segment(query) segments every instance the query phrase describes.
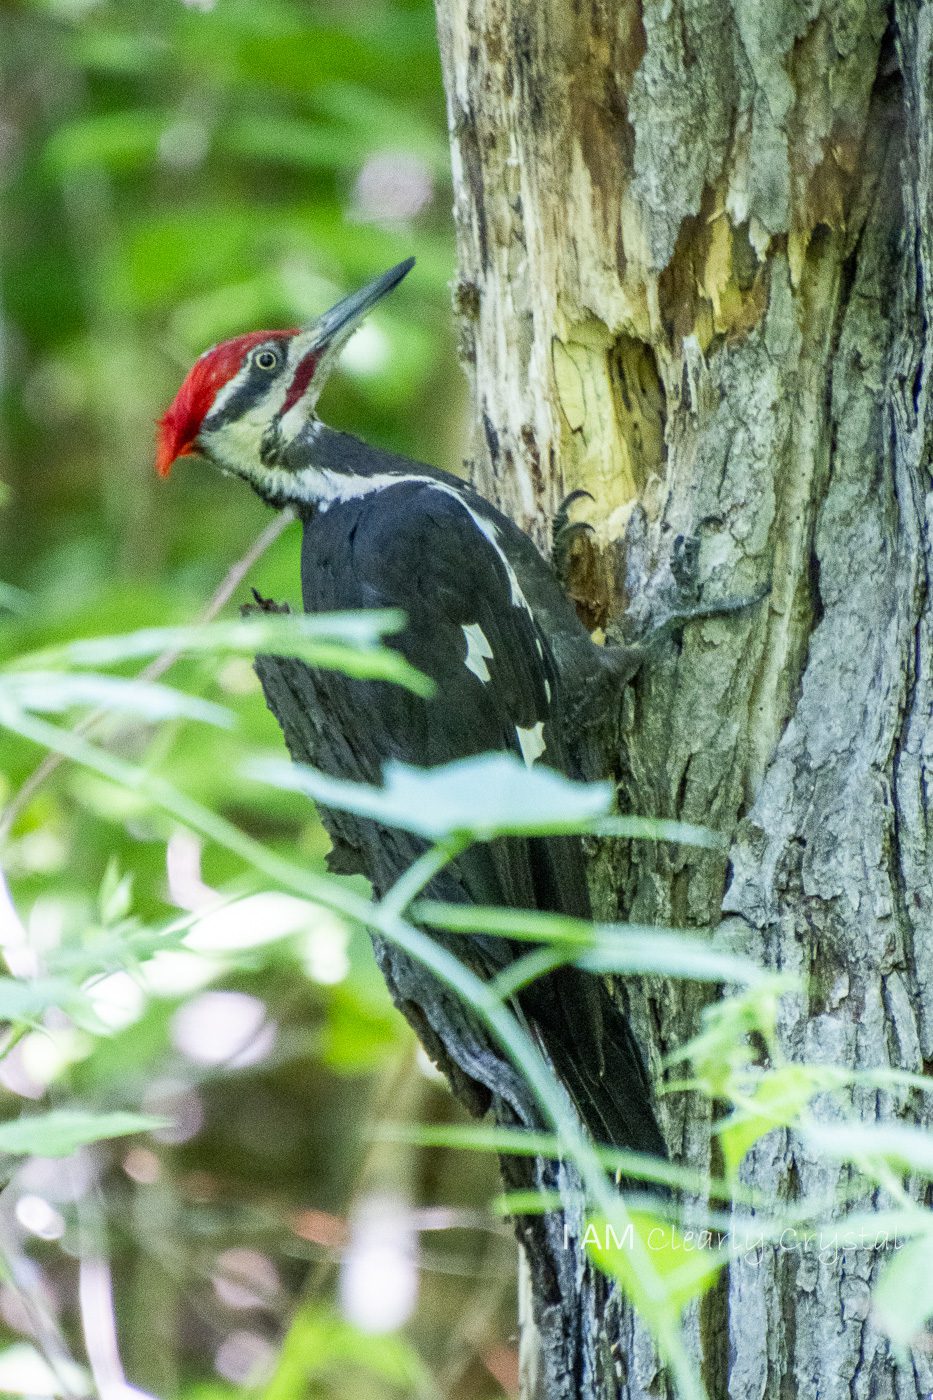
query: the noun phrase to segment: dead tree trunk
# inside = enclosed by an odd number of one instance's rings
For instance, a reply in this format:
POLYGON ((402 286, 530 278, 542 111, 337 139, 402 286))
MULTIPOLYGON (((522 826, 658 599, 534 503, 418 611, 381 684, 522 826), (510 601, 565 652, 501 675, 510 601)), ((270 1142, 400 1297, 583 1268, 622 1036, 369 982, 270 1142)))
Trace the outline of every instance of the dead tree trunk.
MULTIPOLYGON (((477 483, 540 539, 559 500, 575 487, 592 492, 593 546, 581 550, 575 586, 593 624, 612 632, 666 570, 694 565, 702 597, 747 592, 771 579, 770 607, 693 626, 627 695, 616 769, 632 811, 710 823, 735 836, 728 861, 649 849, 601 854, 592 873, 603 912, 644 922, 713 925, 766 964, 808 976, 807 999, 786 1008, 780 1033, 791 1057, 920 1071, 933 1056, 933 894, 927 797, 933 674, 929 561, 930 326, 933 322, 933 2, 924 0, 437 0, 453 159, 460 273, 456 299, 475 404, 477 483)), ((899 1365, 871 1320, 868 1298, 880 1259, 858 1250, 829 1263, 778 1249, 736 1269, 694 1319, 695 1350, 711 1397, 914 1397, 931 1389, 928 1359, 899 1365)), ((668 1385, 629 1318, 607 1340, 592 1287, 560 1299, 531 1259, 537 1321, 568 1369, 548 1366, 532 1395, 665 1396, 668 1385)), ((778 1201, 836 1187, 840 1172, 775 1132, 754 1151, 746 1176, 778 1201)), ((663 986, 633 996, 636 1023, 657 1055, 694 1032, 698 998, 663 986)), ((674 1155, 702 1165, 709 1159, 708 1114, 700 1102, 670 1099, 668 1129, 674 1155)), ((858 1105, 865 1116, 917 1115, 917 1103, 868 1093, 858 1105)))

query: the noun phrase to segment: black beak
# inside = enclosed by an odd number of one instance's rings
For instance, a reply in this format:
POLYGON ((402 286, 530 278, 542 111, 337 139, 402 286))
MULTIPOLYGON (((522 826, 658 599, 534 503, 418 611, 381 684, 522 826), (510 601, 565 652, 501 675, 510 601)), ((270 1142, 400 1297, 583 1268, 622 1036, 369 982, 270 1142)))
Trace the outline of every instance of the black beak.
POLYGON ((392 268, 360 290, 344 298, 306 329, 313 335, 316 347, 320 349, 329 349, 344 342, 374 305, 396 287, 414 266, 416 258, 410 257, 392 268))

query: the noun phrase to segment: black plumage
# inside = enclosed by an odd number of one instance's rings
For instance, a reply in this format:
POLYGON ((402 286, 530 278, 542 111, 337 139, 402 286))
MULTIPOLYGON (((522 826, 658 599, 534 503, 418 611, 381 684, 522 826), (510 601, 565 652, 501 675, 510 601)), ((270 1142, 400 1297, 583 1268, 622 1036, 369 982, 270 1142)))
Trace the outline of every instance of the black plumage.
MULTIPOLYGON (((284 725, 293 753, 345 778, 378 784, 387 758, 428 767, 491 750, 510 750, 546 764, 575 777, 565 738, 569 691, 601 676, 604 664, 542 555, 516 526, 464 483, 428 467, 382 453, 315 422, 292 443, 281 464, 289 474, 318 472, 318 501, 291 500, 304 523, 301 570, 304 605, 309 612, 392 607, 405 611, 408 625, 391 643, 436 684, 430 700, 384 683, 353 680, 335 672, 310 673, 293 663, 284 725), (296 707, 316 714, 312 747, 286 719, 296 707)), ((604 1143, 664 1154, 642 1058, 627 1021, 599 979, 567 966, 522 990, 518 1004, 593 1136, 604 1143)), ((475 846, 433 882, 427 893, 437 899, 554 911, 589 919, 591 912, 581 842, 576 837, 501 840, 475 846)), ((486 1095, 516 1099, 481 1025, 396 950, 376 945, 395 997, 454 1080, 482 1108, 486 1095), (458 1026, 456 1047, 449 1045, 451 1016, 458 1026)), ((337 842, 338 864, 363 870, 381 895, 424 848, 410 834, 334 813, 328 819, 337 842)), ((450 938, 451 948, 485 977, 528 949, 493 937, 450 938)), ((266 494, 282 505, 281 483, 266 494)), ((282 695, 273 706, 283 718, 282 695)))
MULTIPOLYGON (((243 478, 272 506, 294 508, 303 522, 302 581, 305 608, 313 611, 392 607, 407 614, 406 628, 391 642, 437 685, 433 698, 308 667, 295 659, 258 658, 257 669, 293 756, 343 778, 376 785, 388 759, 432 767, 498 749, 576 776, 568 736, 583 729, 583 713, 598 714, 639 666, 645 651, 594 647, 544 559, 518 528, 467 485, 442 472, 375 449, 323 426, 313 414, 318 395, 346 340, 370 309, 408 274, 414 261, 408 258, 298 331, 255 331, 214 346, 198 358, 158 426, 156 466, 164 476, 179 457, 200 450, 225 473, 243 478)), ((517 994, 517 1009, 535 1033, 594 1138, 662 1154, 641 1055, 628 1025, 600 980, 564 967, 536 980, 517 994)), ((477 1110, 494 1101, 501 1121, 536 1122, 536 1112, 518 1067, 505 1063, 477 1014, 397 949, 375 938, 376 951, 393 995, 463 1097, 477 1110)), ((427 893, 441 899, 591 916, 580 840, 578 838, 507 839, 474 846, 436 878, 427 893)), ((412 836, 334 811, 323 814, 334 841, 333 868, 364 870, 382 895, 424 849, 412 836)), ((486 978, 527 950, 489 936, 451 937, 451 947, 486 978)))

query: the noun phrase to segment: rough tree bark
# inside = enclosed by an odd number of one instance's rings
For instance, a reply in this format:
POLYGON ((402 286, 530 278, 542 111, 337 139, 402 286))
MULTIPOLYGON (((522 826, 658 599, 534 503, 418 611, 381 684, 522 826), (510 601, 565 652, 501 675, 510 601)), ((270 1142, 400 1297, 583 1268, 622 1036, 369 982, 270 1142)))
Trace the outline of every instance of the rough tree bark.
MULTIPOLYGON (((462 351, 474 391, 476 483, 540 539, 560 498, 578 486, 592 492, 593 544, 577 547, 576 591, 593 624, 612 634, 671 566, 678 536, 694 541, 701 596, 746 592, 771 579, 770 607, 693 626, 626 694, 614 766, 633 811, 709 822, 734 836, 728 860, 647 848, 599 853, 592 874, 602 912, 647 922, 709 925, 768 965, 808 976, 807 999, 785 1006, 780 1031, 789 1055, 828 1063, 923 1070, 933 1055, 933 894, 927 793, 933 682, 928 574, 933 142, 933 2, 867 0, 437 0, 455 179, 462 351)), ((734 1270, 693 1319, 695 1352, 712 1397, 914 1397, 933 1388, 928 1356, 899 1364, 871 1320, 868 1299, 880 1256, 853 1250, 834 1261, 778 1249, 734 1270)), ((631 1317, 599 1318, 600 1296, 573 1248, 562 1257, 529 1259, 545 1365, 527 1395, 667 1396, 667 1381, 631 1317), (569 1299, 553 1287, 568 1272, 579 1284, 569 1299)), ((842 1185, 839 1170, 775 1132, 755 1150, 745 1175, 779 1202, 842 1185)), ((655 985, 627 991, 644 1041, 658 1055, 694 1032, 699 996, 655 985)), ((709 1159, 708 1112, 684 1097, 666 1102, 673 1155, 702 1166, 709 1159)), ((867 1117, 920 1114, 915 1101, 865 1092, 857 1106, 867 1117)))

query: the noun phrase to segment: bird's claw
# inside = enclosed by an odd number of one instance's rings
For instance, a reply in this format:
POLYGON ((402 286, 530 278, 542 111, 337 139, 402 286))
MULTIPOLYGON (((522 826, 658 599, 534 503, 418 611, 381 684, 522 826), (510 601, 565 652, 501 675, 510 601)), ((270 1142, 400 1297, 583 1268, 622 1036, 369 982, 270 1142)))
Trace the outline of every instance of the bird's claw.
POLYGON ((594 527, 588 522, 582 521, 576 522, 570 521, 565 524, 553 535, 552 552, 569 548, 575 538, 585 533, 595 534, 594 527))
POLYGON ((243 611, 259 611, 263 613, 282 614, 290 613, 291 609, 287 603, 279 603, 272 599, 266 598, 253 586, 251 590, 254 600, 254 605, 250 605, 243 611))
POLYGON ((770 578, 768 582, 751 594, 727 596, 719 599, 687 605, 673 610, 651 628, 646 640, 651 641, 664 635, 669 635, 680 630, 689 622, 709 619, 719 616, 733 615, 751 609, 771 594, 772 584, 770 578))
POLYGON ((552 520, 552 542, 555 547, 559 537, 571 524, 569 516, 570 507, 577 501, 583 499, 595 500, 594 496, 587 489, 577 488, 569 493, 561 502, 552 520))
POLYGON ((571 521, 569 517, 570 507, 577 501, 585 498, 591 500, 595 499, 589 491, 581 488, 573 491, 562 500, 552 522, 551 564, 566 593, 570 591, 571 560, 575 543, 586 535, 594 533, 593 526, 584 521, 571 521))
POLYGON ((750 595, 734 595, 690 606, 672 615, 675 620, 685 622, 742 612, 756 605, 770 595, 772 587, 771 579, 750 595))
POLYGON ((698 581, 698 572, 699 554, 701 541, 697 534, 678 534, 674 541, 670 565, 672 575, 679 588, 685 593, 696 592, 698 581))
POLYGON ((577 541, 594 533, 592 526, 586 522, 568 522, 553 538, 551 553, 551 564, 554 572, 568 596, 572 594, 572 578, 576 565, 574 554, 574 546, 577 541))

